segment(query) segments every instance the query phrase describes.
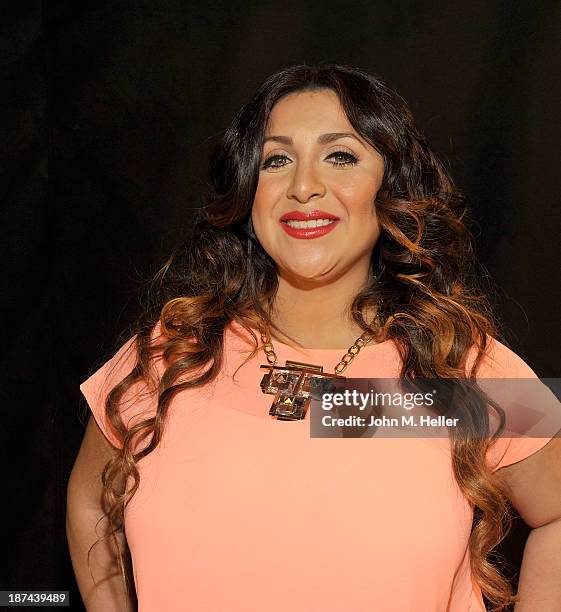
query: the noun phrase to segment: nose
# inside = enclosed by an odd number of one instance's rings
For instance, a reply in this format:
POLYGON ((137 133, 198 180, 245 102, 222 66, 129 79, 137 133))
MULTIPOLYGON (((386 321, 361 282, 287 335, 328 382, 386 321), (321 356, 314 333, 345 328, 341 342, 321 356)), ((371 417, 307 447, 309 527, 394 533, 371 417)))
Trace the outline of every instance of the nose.
POLYGON ((319 178, 314 168, 312 163, 299 163, 293 173, 287 192, 287 198, 296 200, 300 203, 305 203, 315 197, 323 197, 325 194, 325 186, 319 178))

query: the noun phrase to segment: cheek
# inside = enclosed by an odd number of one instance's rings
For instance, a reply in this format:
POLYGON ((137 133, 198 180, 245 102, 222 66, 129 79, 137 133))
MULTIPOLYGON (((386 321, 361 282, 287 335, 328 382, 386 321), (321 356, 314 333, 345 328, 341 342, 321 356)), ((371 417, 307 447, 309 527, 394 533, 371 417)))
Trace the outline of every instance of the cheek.
POLYGON ((269 177, 265 176, 264 178, 260 178, 257 185, 255 196, 255 203, 260 206, 272 205, 276 200, 282 188, 282 186, 278 180, 274 180, 274 177, 269 177))
POLYGON ((277 189, 271 181, 260 181, 258 184, 255 195, 253 205, 253 213, 254 219, 260 224, 264 224, 271 218, 271 214, 278 199, 278 187, 277 189))
POLYGON ((379 187, 379 183, 373 181, 371 177, 366 180, 360 178, 350 181, 348 180, 338 185, 337 192, 337 197, 346 209, 351 220, 372 219, 376 219, 375 206, 375 200, 379 187))
POLYGON ((252 217, 254 230, 259 240, 264 247, 270 246, 270 242, 271 238, 274 234, 275 216, 275 205, 278 200, 278 189, 272 181, 262 181, 260 180, 257 187, 252 208, 252 217))

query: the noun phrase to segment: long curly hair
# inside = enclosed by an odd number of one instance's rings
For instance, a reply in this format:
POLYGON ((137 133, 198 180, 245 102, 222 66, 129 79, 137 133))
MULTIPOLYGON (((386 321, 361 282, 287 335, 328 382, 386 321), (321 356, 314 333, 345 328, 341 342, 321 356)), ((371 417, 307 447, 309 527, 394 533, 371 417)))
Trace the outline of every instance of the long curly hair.
MULTIPOLYGON (((353 298, 351 310, 354 321, 363 329, 373 331, 377 341, 394 339, 402 360, 400 375, 402 379, 425 378, 466 378, 473 382, 491 336, 498 336, 498 325, 479 279, 486 273, 474 256, 471 233, 468 228, 466 200, 454 184, 442 162, 433 153, 403 99, 380 79, 355 67, 333 64, 290 66, 270 76, 241 109, 216 146, 210 163, 210 187, 190 235, 150 280, 142 313, 133 326, 136 361, 133 370, 108 393, 105 406, 106 416, 123 443, 102 473, 104 512, 115 545, 126 587, 131 588, 118 538, 124 536, 124 511, 141 481, 137 463, 155 449, 161 440, 170 401, 183 390, 201 387, 214 380, 222 369, 224 330, 229 321, 236 321, 253 337, 254 347, 248 361, 261 349, 254 328, 277 329, 270 317, 278 285, 276 265, 247 229, 257 185, 264 136, 271 109, 284 96, 297 92, 327 89, 336 93, 353 128, 384 157, 384 177, 375 202, 381 233, 371 256, 371 283, 353 298), (127 427, 120 416, 120 402, 127 389, 140 381, 147 381, 158 400, 155 415, 127 427), (156 352, 164 356, 165 370, 160 378, 154 375, 153 358, 156 352), (377 314, 375 327, 369 327, 362 314, 373 308, 377 314), (155 347, 151 335, 159 321, 162 341, 155 347), (475 358, 467 373, 467 355, 475 346, 475 358)), ((493 550, 509 531, 512 519, 505 489, 486 464, 486 453, 504 426, 504 414, 499 414, 500 428, 490 436, 464 436, 451 433, 453 475, 473 510, 473 522, 469 542, 472 572, 483 593, 498 612, 515 601, 510 584, 491 560, 493 550)), ((479 421, 487 423, 481 404, 479 421)))

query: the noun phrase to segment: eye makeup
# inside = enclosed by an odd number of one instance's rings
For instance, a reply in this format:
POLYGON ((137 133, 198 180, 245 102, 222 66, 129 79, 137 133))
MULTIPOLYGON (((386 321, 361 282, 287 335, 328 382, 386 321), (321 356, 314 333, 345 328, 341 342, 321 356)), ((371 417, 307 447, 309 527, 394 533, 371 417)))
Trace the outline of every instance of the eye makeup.
MULTIPOLYGON (((354 154, 344 150, 338 150, 330 153, 325 159, 328 160, 331 158, 338 157, 343 159, 345 161, 336 161, 330 162, 333 166, 341 168, 352 166, 357 164, 359 160, 354 154)), ((263 162, 260 169, 274 168, 273 169, 285 167, 283 166, 288 165, 284 163, 281 165, 272 165, 276 162, 283 159, 290 159, 285 154, 274 154, 267 157, 263 162)))

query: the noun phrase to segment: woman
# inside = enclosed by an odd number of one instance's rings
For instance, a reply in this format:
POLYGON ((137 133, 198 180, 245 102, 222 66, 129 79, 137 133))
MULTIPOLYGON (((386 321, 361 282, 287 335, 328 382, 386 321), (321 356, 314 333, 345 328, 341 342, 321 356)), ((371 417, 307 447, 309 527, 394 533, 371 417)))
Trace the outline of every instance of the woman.
POLYGON ((474 265, 463 200, 417 127, 403 100, 377 78, 349 66, 293 66, 271 76, 238 115, 218 146, 211 164, 212 192, 187 246, 167 262, 154 281, 161 290, 125 345, 81 386, 93 414, 68 485, 68 537, 77 580, 88 610, 133 609, 138 598, 139 610, 369 610, 484 611, 483 594, 500 610, 513 600, 509 585, 488 557, 508 528, 508 498, 533 530, 526 547, 516 611, 557 609, 561 580, 561 449, 558 439, 371 439, 366 441, 309 438, 309 410, 288 419, 262 387, 263 363, 282 365, 288 360, 324 367, 322 371, 351 377, 536 378, 534 371, 500 341, 484 296, 472 286, 474 265), (127 564, 125 542, 133 558, 134 584, 127 595, 119 579, 127 564), (101 515, 106 517, 104 533, 93 531, 101 515), (115 557, 109 545, 115 539, 123 552, 115 557))

